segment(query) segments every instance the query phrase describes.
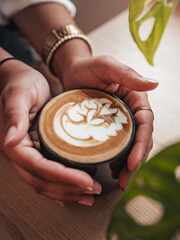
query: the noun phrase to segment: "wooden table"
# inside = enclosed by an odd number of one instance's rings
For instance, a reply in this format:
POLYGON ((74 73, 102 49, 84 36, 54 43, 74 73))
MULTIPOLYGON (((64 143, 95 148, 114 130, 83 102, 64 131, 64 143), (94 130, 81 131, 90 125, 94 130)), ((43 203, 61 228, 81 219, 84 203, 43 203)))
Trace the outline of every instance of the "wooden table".
MULTIPOLYGON (((0 240, 37 240, 41 239, 48 240, 101 240, 105 239, 105 232, 112 212, 116 203, 120 198, 122 193, 118 189, 104 196, 97 198, 93 207, 89 207, 73 204, 67 206, 63 208, 55 202, 37 194, 28 186, 23 182, 19 178, 15 172, 1 156, 0 173, 0 240)), ((180 5, 176 10, 171 18, 155 58, 155 67, 149 66, 131 38, 128 28, 128 15, 127 11, 122 13, 89 34, 89 38, 93 41, 95 55, 106 54, 111 56, 137 70, 140 74, 157 79, 161 82, 157 90, 153 91, 148 95, 155 115, 154 146, 151 156, 172 143, 180 140, 180 69, 180 5)))

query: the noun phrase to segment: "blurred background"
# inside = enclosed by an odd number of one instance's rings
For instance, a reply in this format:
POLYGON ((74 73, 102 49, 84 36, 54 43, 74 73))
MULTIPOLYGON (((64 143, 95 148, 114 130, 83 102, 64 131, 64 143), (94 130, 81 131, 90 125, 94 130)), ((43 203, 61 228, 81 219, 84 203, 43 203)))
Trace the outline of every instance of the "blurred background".
POLYGON ((128 7, 128 0, 72 0, 72 1, 75 5, 77 9, 77 11, 75 19, 79 27, 82 28, 85 33, 87 33, 110 19, 128 7))

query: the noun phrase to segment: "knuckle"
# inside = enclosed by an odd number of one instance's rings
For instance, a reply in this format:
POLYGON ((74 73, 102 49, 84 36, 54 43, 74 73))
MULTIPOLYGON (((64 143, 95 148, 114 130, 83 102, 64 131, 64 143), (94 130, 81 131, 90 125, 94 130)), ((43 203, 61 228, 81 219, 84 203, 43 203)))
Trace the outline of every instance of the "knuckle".
POLYGON ((137 104, 137 109, 139 106, 140 101, 141 103, 141 94, 140 94, 135 91, 131 91, 128 93, 128 97, 129 99, 133 99, 133 100, 135 107, 137 104))
POLYGON ((139 76, 139 75, 135 70, 130 67, 126 65, 121 63, 121 68, 124 79, 133 78, 131 77, 138 78, 139 76))

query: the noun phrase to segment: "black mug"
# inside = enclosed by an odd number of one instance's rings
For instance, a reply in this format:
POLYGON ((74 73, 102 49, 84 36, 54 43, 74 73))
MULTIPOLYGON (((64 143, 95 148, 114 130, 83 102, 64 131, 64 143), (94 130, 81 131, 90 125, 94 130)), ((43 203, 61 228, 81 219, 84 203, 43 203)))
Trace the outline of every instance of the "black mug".
MULTIPOLYGON (((132 126, 131 136, 129 141, 128 143, 120 152, 111 158, 104 161, 92 163, 83 162, 79 162, 66 158, 63 157, 58 154, 50 147, 48 145, 42 135, 42 132, 40 124, 40 120, 42 115, 40 113, 40 116, 38 124, 38 130, 41 149, 42 153, 46 158, 63 164, 68 167, 82 170, 88 173, 92 178, 96 180, 101 184, 102 188, 102 193, 106 193, 113 189, 115 189, 118 185, 118 180, 119 172, 125 167, 127 163, 127 159, 133 145, 133 143, 135 135, 135 121, 133 115, 130 110, 125 103, 116 96, 96 89, 79 89, 80 91, 82 90, 86 91, 90 90, 94 91, 98 91, 112 97, 120 102, 126 109, 129 114, 131 120, 132 126)), ((78 91, 76 90, 70 90, 72 91, 67 91, 69 92, 78 91)), ((63 93, 59 95, 59 96, 63 94, 63 93)))

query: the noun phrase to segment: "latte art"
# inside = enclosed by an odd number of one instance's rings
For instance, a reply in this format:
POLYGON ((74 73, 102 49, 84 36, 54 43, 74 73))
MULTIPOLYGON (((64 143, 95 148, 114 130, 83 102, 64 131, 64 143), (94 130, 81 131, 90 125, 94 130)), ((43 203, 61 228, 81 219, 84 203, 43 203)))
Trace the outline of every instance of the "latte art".
POLYGON ((64 159, 81 163, 96 163, 106 161, 115 157, 122 151, 128 147, 133 135, 133 129, 132 116, 127 108, 122 101, 114 96, 99 90, 91 89, 78 89, 65 92, 52 99, 43 109, 40 115, 38 126, 41 144, 48 152, 57 158, 64 159))
POLYGON ((117 136, 118 133, 123 127, 122 123, 127 123, 127 117, 121 112, 119 108, 115 108, 111 107, 113 102, 105 98, 94 98, 89 100, 85 100, 80 103, 76 103, 72 102, 66 104, 58 110, 54 118, 54 130, 59 137, 68 143, 76 146, 83 147, 88 147, 98 145, 103 143, 108 140, 112 136, 117 136))

